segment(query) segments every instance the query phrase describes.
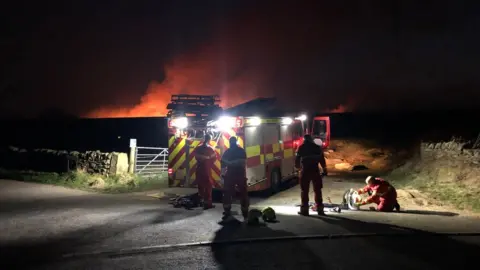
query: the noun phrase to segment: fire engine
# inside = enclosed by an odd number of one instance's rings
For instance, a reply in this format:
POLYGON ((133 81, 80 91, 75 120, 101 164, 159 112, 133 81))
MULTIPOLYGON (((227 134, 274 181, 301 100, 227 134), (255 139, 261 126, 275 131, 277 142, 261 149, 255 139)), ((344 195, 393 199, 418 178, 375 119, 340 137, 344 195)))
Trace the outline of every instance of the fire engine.
MULTIPOLYGON (((196 161, 194 157, 196 148, 203 140, 204 135, 208 133, 212 136, 211 146, 215 149, 220 158, 229 146, 229 140, 230 136, 236 136, 240 146, 246 150, 247 156, 247 175, 248 191, 270 190, 277 193, 282 182, 297 177, 297 171, 294 166, 295 153, 302 140, 307 129, 306 125, 307 115, 284 114, 274 108, 275 99, 261 98, 224 110, 219 106, 220 100, 218 96, 190 95, 173 95, 170 104, 166 107, 169 111, 167 116, 169 131, 168 141, 169 161, 169 186, 174 187, 196 187, 195 178, 196 161)), ((329 139, 329 118, 314 118, 312 129, 315 133, 316 138, 322 139, 324 145, 328 145, 329 139)), ((211 172, 217 188, 221 189, 221 174, 220 159, 219 158, 211 172)))
POLYGON ((314 116, 311 128, 311 132, 310 132, 316 143, 320 145, 324 148, 328 148, 330 144, 330 117, 326 116, 314 116))

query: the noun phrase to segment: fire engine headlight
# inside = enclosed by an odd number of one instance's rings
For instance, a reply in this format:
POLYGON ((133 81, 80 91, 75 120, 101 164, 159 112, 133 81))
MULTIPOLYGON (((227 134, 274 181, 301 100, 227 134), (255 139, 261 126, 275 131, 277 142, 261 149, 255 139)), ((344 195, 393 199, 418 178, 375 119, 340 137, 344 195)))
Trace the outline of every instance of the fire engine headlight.
POLYGON ((293 120, 292 118, 286 117, 284 118, 282 118, 282 125, 288 125, 292 124, 293 120))
POLYGON ((297 120, 305 121, 307 118, 307 116, 305 115, 299 115, 301 116, 294 118, 297 120))
POLYGON ((220 117, 216 122, 216 125, 218 129, 223 130, 230 128, 236 127, 235 126, 235 119, 234 117, 222 116, 224 117, 220 117))
POLYGON ((172 125, 173 126, 180 129, 184 129, 188 127, 188 121, 187 117, 181 117, 173 120, 172 125))
POLYGON ((257 126, 261 124, 261 118, 257 117, 252 117, 249 122, 249 124, 253 126, 257 126))

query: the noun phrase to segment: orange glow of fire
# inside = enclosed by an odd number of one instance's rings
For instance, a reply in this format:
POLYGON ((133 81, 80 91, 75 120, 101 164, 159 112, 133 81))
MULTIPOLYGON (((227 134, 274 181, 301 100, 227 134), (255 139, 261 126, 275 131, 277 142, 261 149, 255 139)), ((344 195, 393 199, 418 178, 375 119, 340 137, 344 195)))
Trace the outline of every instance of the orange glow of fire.
POLYGON ((231 78, 225 75, 225 62, 237 62, 237 55, 233 54, 224 54, 224 57, 219 57, 217 52, 214 47, 205 46, 195 53, 176 58, 172 63, 165 67, 165 79, 161 82, 152 82, 141 99, 138 105, 127 108, 101 108, 93 111, 86 115, 87 118, 107 118, 130 117, 148 117, 165 116, 167 112, 166 108, 170 100, 172 94, 220 95, 221 101, 220 105, 224 108, 234 106, 258 97, 262 78, 249 74, 245 74, 231 78))
POLYGON ((343 113, 348 112, 350 111, 348 107, 349 106, 344 105, 340 105, 334 109, 329 111, 331 113, 343 113))

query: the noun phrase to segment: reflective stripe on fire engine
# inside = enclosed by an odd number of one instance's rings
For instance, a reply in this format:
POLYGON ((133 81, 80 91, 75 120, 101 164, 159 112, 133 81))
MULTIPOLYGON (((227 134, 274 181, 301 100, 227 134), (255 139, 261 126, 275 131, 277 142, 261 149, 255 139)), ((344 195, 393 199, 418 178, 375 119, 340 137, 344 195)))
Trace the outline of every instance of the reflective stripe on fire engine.
POLYGON ((244 141, 241 135, 239 137, 233 129, 229 129, 225 131, 222 133, 223 144, 226 148, 230 148, 230 146, 229 141, 230 137, 235 136, 237 137, 237 141, 239 145, 243 148, 244 146, 244 141))
MULTIPOLYGON (((282 123, 282 119, 276 118, 261 118, 259 122, 261 124, 275 124, 282 123)), ((255 118, 247 118, 246 121, 245 125, 248 126, 252 124, 252 120, 255 118)))
POLYGON ((260 165, 265 164, 265 162, 269 162, 278 159, 283 159, 293 157, 293 141, 288 141, 288 142, 273 144, 258 145, 246 147, 247 157, 247 167, 251 168, 260 165))
POLYGON ((177 138, 175 139, 173 135, 172 137, 169 141, 169 145, 171 140, 172 142, 171 146, 170 144, 169 146, 169 150, 172 149, 172 150, 169 154, 169 167, 173 169, 173 171, 175 171, 185 162, 186 156, 185 148, 186 140, 182 138, 177 138))

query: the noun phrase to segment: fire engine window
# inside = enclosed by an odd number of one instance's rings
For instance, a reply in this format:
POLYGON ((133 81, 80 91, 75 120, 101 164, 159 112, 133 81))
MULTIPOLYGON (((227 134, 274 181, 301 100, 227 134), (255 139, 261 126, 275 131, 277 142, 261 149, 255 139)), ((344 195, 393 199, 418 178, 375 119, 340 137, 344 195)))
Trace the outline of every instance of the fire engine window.
POLYGON ((297 139, 303 136, 303 132, 302 123, 300 122, 294 122, 292 125, 292 127, 293 139, 297 139))
POLYGON ((257 126, 259 127, 245 127, 245 131, 244 129, 245 135, 245 147, 253 146, 262 144, 262 139, 261 132, 262 126, 257 126))
POLYGON ((278 143, 280 139, 279 137, 280 133, 279 130, 279 125, 273 124, 267 124, 261 127, 265 130, 263 130, 263 144, 273 144, 278 143))
POLYGON ((281 140, 283 140, 285 142, 291 141, 292 139, 292 133, 290 127, 291 126, 283 125, 285 126, 281 126, 281 140))
POLYGON ((326 129, 326 121, 322 120, 316 120, 318 121, 314 121, 313 134, 316 135, 321 136, 321 137, 325 136, 327 130, 326 129))

